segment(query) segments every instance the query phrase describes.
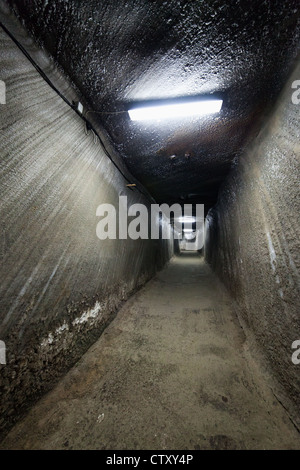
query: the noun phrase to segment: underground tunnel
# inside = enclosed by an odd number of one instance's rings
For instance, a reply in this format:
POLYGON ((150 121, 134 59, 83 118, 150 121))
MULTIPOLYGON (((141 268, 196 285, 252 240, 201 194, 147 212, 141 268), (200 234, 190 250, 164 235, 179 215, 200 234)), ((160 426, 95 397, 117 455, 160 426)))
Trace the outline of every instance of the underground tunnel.
POLYGON ((300 9, 298 0, 209 1, 153 0, 119 1, 0 0, 0 35, 1 53, 0 84, 1 248, 0 287, 0 449, 171 450, 300 449, 300 406, 299 211, 300 9))

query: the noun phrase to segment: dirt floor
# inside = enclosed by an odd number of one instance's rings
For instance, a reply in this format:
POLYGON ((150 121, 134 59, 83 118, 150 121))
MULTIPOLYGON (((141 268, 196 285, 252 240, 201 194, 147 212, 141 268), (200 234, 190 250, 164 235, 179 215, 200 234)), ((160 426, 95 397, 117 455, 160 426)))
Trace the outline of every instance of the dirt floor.
POLYGON ((127 302, 100 338, 60 382, 57 386, 34 406, 23 420, 14 427, 1 445, 0 449, 179 449, 300 449, 300 436, 287 415, 272 393, 259 369, 252 364, 243 332, 234 313, 231 300, 225 289, 198 254, 186 253, 171 260, 170 264, 127 302))

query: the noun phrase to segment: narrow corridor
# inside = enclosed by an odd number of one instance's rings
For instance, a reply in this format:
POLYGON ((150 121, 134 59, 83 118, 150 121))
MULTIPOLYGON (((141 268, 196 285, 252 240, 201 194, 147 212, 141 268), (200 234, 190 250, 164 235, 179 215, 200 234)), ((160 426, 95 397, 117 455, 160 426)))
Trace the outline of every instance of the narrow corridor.
POLYGON ((231 299, 223 286, 200 256, 191 252, 183 252, 180 256, 173 258, 165 268, 124 304, 117 316, 100 338, 50 393, 43 397, 11 431, 0 446, 4 449, 244 449, 300 448, 300 437, 286 413, 272 393, 248 352, 245 337, 234 312, 231 299))

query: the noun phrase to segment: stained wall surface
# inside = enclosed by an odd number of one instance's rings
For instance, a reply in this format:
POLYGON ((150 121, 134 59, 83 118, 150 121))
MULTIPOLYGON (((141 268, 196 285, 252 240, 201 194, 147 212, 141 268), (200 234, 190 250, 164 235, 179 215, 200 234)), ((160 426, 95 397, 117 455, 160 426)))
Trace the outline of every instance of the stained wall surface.
POLYGON ((298 64, 265 125, 251 146, 243 156, 220 191, 218 205, 209 212, 207 223, 205 257, 236 299, 240 318, 246 329, 254 334, 262 356, 277 377, 281 398, 292 413, 299 426, 299 378, 300 366, 292 363, 292 343, 300 338, 300 305, 299 298, 300 240, 299 165, 300 149, 299 142, 300 94, 295 83, 300 77, 300 68, 298 64))
MULTIPOLYGON (((83 121, 49 86, 8 36, 0 29, 1 67, 1 79, 6 84, 6 105, 1 105, 0 124, 1 133, 0 146, 1 159, 0 190, 1 201, 0 210, 1 257, 0 276, 0 339, 6 346, 6 365, 0 365, 0 426, 8 426, 25 407, 56 381, 58 377, 74 363, 98 337, 113 317, 120 303, 146 281, 170 258, 173 252, 172 243, 167 240, 100 240, 96 234, 97 223, 96 208, 103 203, 113 204, 118 210, 119 195, 128 196, 128 204, 142 203, 149 207, 150 201, 136 190, 128 190, 126 181, 104 152, 98 140, 95 144, 93 135, 86 135, 83 121)), ((50 62, 45 72, 53 73, 50 62)))

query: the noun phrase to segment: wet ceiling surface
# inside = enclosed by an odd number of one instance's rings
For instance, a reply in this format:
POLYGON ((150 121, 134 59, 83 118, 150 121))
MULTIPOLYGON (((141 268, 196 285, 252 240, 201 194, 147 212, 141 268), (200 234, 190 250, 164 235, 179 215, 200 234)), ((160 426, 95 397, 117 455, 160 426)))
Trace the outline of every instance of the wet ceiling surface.
POLYGON ((106 129, 131 172, 148 190, 158 202, 203 202, 208 210, 216 201, 219 187, 247 143, 253 136, 262 117, 274 102, 284 83, 299 49, 299 0, 237 1, 166 1, 80 0, 61 1, 24 0, 9 2, 30 32, 64 70, 87 100, 99 120, 106 129), (131 122, 126 110, 131 103, 152 100, 204 95, 202 94, 220 93, 225 100, 220 115, 207 117, 144 123, 131 122))

